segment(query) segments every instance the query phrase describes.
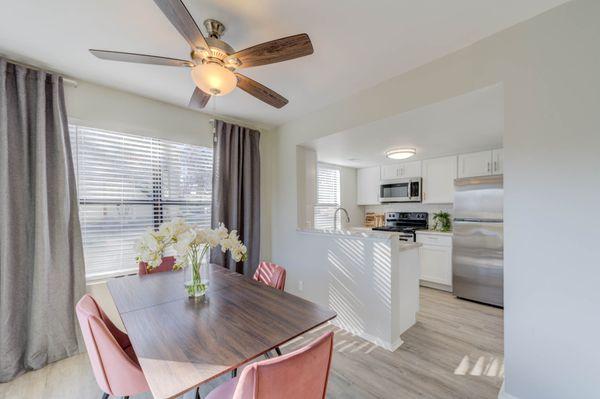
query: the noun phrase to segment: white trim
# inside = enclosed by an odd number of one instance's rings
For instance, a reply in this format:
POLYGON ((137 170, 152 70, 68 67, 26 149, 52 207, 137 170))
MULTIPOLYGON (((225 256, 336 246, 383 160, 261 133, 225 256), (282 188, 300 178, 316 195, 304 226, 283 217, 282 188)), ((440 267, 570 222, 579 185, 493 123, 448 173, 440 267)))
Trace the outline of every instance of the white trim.
MULTIPOLYGON (((394 352, 405 342, 399 337, 392 342, 388 342, 364 332, 359 331, 352 329, 350 329, 342 325, 335 319, 334 319, 329 322, 337 327, 345 330, 363 339, 372 343, 389 351, 394 352)), ((509 397, 504 399, 510 399, 509 397)))
POLYGON ((498 399, 518 399, 517 397, 512 395, 505 392, 505 386, 504 382, 503 382, 500 390, 498 395, 498 399))
POLYGON ((453 292, 452 286, 444 283, 434 281, 430 281, 433 280, 429 277, 427 278, 430 280, 426 280, 420 279, 420 286, 441 290, 449 292, 453 292))

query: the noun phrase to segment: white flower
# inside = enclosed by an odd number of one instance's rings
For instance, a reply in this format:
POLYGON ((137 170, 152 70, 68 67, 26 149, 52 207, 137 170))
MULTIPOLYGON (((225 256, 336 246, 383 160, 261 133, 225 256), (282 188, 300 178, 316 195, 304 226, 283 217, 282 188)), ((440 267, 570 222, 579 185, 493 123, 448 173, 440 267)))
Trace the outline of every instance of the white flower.
POLYGON ((166 252, 175 256, 175 263, 174 268, 181 268, 187 265, 190 254, 202 252, 205 246, 212 248, 220 245, 223 252, 230 251, 233 259, 237 261, 246 259, 247 249, 239 239, 236 229, 230 232, 222 223, 215 229, 204 229, 189 225, 181 218, 176 218, 168 222, 162 223, 157 232, 150 228, 136 241, 134 248, 138 261, 147 263, 148 268, 156 268, 161 264, 166 252))
POLYGON ((210 229, 206 231, 206 243, 212 248, 213 248, 220 244, 220 242, 219 233, 215 230, 210 229))
POLYGON ((191 226, 186 223, 184 219, 180 218, 176 218, 171 221, 162 223, 159 227, 158 233, 155 233, 165 242, 169 243, 178 241, 180 237, 186 233, 191 230, 191 226))
POLYGON ((148 229, 141 238, 141 242, 138 246, 144 247, 151 251, 156 251, 160 248, 160 244, 159 240, 152 229, 148 229))
POLYGON ((152 253, 150 258, 146 262, 150 268, 155 268, 159 266, 162 262, 162 258, 161 253, 155 252, 156 253, 152 253))
POLYGON ((203 245, 207 243, 207 229, 197 229, 195 230, 196 236, 196 238, 194 242, 197 245, 203 245))
POLYGON ((228 234, 228 229, 225 227, 223 223, 220 223, 219 227, 216 230, 217 233, 220 239, 223 240, 227 238, 228 238, 229 232, 228 234))
POLYGON ((172 247, 175 251, 175 256, 177 257, 184 258, 189 253, 191 248, 188 244, 180 242, 178 242, 174 244, 173 243, 172 247))

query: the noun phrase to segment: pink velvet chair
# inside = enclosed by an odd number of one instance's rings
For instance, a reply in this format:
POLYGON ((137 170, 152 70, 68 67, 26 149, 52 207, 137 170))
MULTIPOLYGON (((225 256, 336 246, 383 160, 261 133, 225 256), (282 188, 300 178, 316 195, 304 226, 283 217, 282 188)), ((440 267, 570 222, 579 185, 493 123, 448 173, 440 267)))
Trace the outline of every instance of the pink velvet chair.
POLYGON ((163 258, 161 264, 157 268, 150 270, 147 269, 147 263, 143 262, 139 262, 139 267, 138 274, 141 275, 150 274, 160 272, 165 272, 173 270, 173 266, 175 262, 175 257, 169 256, 163 258))
MULTIPOLYGON (((271 287, 279 290, 284 291, 286 279, 286 270, 285 268, 274 263, 266 262, 263 261, 259 264, 253 277, 254 280, 261 282, 271 287)), ((279 347, 276 347, 275 350, 280 357, 282 354, 279 347)), ((233 375, 237 374, 234 370, 233 375)))
POLYGON ((208 394, 207 399, 325 399, 326 391, 331 362, 333 343, 333 333, 329 332, 305 347, 280 357, 266 360, 252 364, 246 367, 239 376, 219 386, 208 394))
POLYGON ((86 293, 76 305, 76 312, 95 378, 98 384, 104 393, 103 398, 107 398, 111 395, 127 397, 149 391, 149 388, 127 335, 118 329, 110 320, 91 296, 86 293))
POLYGON ((261 262, 258 266, 256 271, 253 277, 254 280, 264 283, 269 286, 277 289, 283 291, 285 287, 286 275, 286 270, 285 268, 274 263, 266 262, 261 262))

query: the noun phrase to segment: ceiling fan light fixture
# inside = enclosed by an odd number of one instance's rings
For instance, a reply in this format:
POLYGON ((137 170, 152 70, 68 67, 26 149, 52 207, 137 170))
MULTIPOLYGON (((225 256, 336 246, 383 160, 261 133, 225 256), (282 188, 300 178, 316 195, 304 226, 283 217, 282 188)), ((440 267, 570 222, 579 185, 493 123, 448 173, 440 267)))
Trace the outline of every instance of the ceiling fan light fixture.
POLYGON ((397 148, 395 149, 387 150, 385 154, 387 158, 397 160, 406 159, 411 157, 415 155, 417 151, 413 148, 397 148))
POLYGON ((226 68, 216 63, 207 63, 194 66, 191 71, 191 75, 194 82, 198 88, 209 95, 220 96, 227 94, 234 90, 237 85, 237 78, 233 72, 226 68))

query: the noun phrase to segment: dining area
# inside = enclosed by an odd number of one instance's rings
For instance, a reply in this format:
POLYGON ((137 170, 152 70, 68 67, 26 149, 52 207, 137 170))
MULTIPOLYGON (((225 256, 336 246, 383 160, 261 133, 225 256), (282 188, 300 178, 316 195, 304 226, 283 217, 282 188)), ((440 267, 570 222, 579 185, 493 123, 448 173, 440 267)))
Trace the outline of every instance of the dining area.
POLYGON ((289 353, 282 353, 279 347, 299 336, 326 323, 337 316, 335 312, 283 291, 285 283, 285 269, 272 263, 262 262, 251 279, 215 264, 206 264, 205 279, 211 285, 201 298, 191 297, 183 290, 185 271, 153 272, 114 278, 106 283, 127 334, 116 327, 92 296, 86 294, 77 305, 77 313, 95 378, 105 397, 129 397, 149 391, 154 398, 177 398, 195 391, 193 398, 200 398, 199 386, 225 374, 229 378, 205 397, 214 399, 229 398, 324 397, 331 365, 333 334, 328 332, 300 349, 289 353))

